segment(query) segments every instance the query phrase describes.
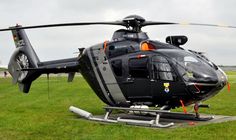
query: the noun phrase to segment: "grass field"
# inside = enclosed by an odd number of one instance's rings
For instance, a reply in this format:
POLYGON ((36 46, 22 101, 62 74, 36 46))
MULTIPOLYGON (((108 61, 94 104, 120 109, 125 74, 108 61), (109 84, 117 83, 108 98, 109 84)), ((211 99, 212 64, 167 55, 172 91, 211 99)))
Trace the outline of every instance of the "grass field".
MULTIPOLYGON (((50 78, 50 93, 48 96, 48 89, 46 77, 41 77, 33 83, 30 94, 24 94, 19 92, 17 86, 11 84, 11 78, 0 78, 0 139, 51 139, 116 139, 120 140, 133 139, 205 139, 207 140, 212 139, 216 140, 221 139, 236 139, 236 121, 199 126, 171 129, 158 129, 137 127, 119 124, 106 124, 93 122, 80 118, 68 111, 69 106, 74 105, 93 113, 94 114, 103 114, 104 112, 102 108, 105 104, 101 102, 89 87, 83 78, 78 76, 75 79, 73 83, 67 83, 66 77, 54 77, 50 78)), ((226 88, 219 94, 206 102, 211 105, 211 109, 201 109, 201 113, 231 115, 236 115, 236 72, 228 72, 230 83, 231 81, 231 91, 229 94, 226 88)))
POLYGON ((5 71, 7 69, 5 68, 1 68, 0 66, 0 71, 5 71))

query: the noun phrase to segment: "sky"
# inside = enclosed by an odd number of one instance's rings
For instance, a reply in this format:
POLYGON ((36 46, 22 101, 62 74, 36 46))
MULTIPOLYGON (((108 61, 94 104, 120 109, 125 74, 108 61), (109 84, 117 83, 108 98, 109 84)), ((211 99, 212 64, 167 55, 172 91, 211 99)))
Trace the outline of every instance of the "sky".
MULTIPOLYGON (((0 28, 7 28, 19 24, 23 26, 56 23, 95 21, 110 21, 121 20, 126 16, 135 14, 143 17, 147 20, 158 21, 181 22, 208 23, 226 25, 236 25, 236 12, 235 8, 236 2, 235 0, 170 0, 101 0, 88 0, 84 1, 80 0, 50 0, 46 1, 34 0, 26 0, 22 1, 18 0, 0 0, 0 28)), ((114 31, 124 27, 116 26, 103 26, 99 25, 93 26, 68 27, 40 29, 32 29, 26 30, 29 39, 41 61, 53 60, 58 59, 75 57, 79 47, 88 47, 95 44, 110 40, 114 31)), ((213 27, 185 26, 181 25, 164 25, 160 26, 153 26, 145 27, 141 30, 148 33, 150 39, 164 41, 167 36, 172 35, 186 35, 189 41, 182 47, 189 49, 204 52, 209 59, 218 65, 236 65, 236 29, 213 27)), ((12 32, 0 32, 0 65, 6 66, 15 48, 11 33, 12 32)))

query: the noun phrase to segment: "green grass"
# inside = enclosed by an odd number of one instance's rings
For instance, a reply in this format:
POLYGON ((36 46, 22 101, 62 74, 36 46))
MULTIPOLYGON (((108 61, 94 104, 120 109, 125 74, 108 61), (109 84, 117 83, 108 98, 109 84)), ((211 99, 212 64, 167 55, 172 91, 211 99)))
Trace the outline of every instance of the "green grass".
POLYGON ((5 68, 1 68, 0 66, 0 71, 4 71, 8 69, 5 68))
MULTIPOLYGON (((108 124, 93 122, 80 118, 68 111, 69 106, 74 105, 93 113, 94 114, 102 114, 105 112, 102 108, 105 104, 101 102, 89 87, 82 77, 76 77, 73 83, 67 83, 65 77, 54 77, 50 78, 50 93, 48 99, 47 82, 46 77, 41 77, 33 83, 30 94, 24 94, 19 92, 17 86, 11 84, 11 78, 0 78, 0 139, 71 139, 116 139, 120 140, 133 139, 209 139, 236 139, 236 121, 190 127, 171 129, 158 129, 137 127, 119 124, 108 124)), ((211 105, 211 109, 201 109, 202 113, 230 115, 236 115, 236 95, 234 91, 236 91, 236 76, 235 78, 236 72, 228 72, 231 85, 231 91, 229 94, 226 88, 220 93, 206 102, 211 105)))

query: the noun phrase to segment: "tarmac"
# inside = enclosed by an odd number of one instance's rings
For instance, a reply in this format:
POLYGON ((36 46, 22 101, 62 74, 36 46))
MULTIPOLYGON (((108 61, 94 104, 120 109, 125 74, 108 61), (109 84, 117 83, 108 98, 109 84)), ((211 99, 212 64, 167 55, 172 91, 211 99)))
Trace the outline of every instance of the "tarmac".
MULTIPOLYGON (((217 115, 201 114, 200 119, 196 119, 195 116, 195 114, 190 114, 176 113, 172 113, 174 114, 162 115, 159 121, 160 124, 165 124, 174 123, 174 125, 167 128, 175 128, 188 127, 192 127, 196 126, 212 124, 225 122, 232 121, 236 120, 236 116, 231 116, 217 115)), ((155 116, 151 115, 138 115, 121 113, 119 114, 111 114, 109 117, 109 119, 113 119, 115 120, 119 117, 123 119, 127 119, 144 120, 148 121, 153 120, 155 120, 155 116)), ((149 127, 153 128, 154 127, 146 124, 139 124, 125 123, 123 124, 139 126, 144 127, 149 127)), ((103 118, 105 116, 101 115, 97 115, 93 117, 103 118)))

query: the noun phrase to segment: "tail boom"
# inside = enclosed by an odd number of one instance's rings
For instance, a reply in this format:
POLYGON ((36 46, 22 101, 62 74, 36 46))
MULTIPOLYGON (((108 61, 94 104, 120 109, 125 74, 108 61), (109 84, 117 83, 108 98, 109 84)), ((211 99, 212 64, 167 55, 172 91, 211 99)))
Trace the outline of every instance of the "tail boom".
MULTIPOLYGON (((16 48, 13 54, 10 59, 8 66, 9 73, 12 75, 14 84, 18 83, 20 90, 25 93, 28 93, 30 89, 31 83, 36 79, 42 74, 57 73, 69 73, 69 81, 73 80, 74 73, 79 71, 79 62, 77 57, 75 58, 57 60, 44 62, 40 62, 40 61, 29 40, 24 30, 22 29, 16 29, 13 27, 12 33, 16 48)), ((16 27, 22 27, 18 25, 17 25, 16 27)))

